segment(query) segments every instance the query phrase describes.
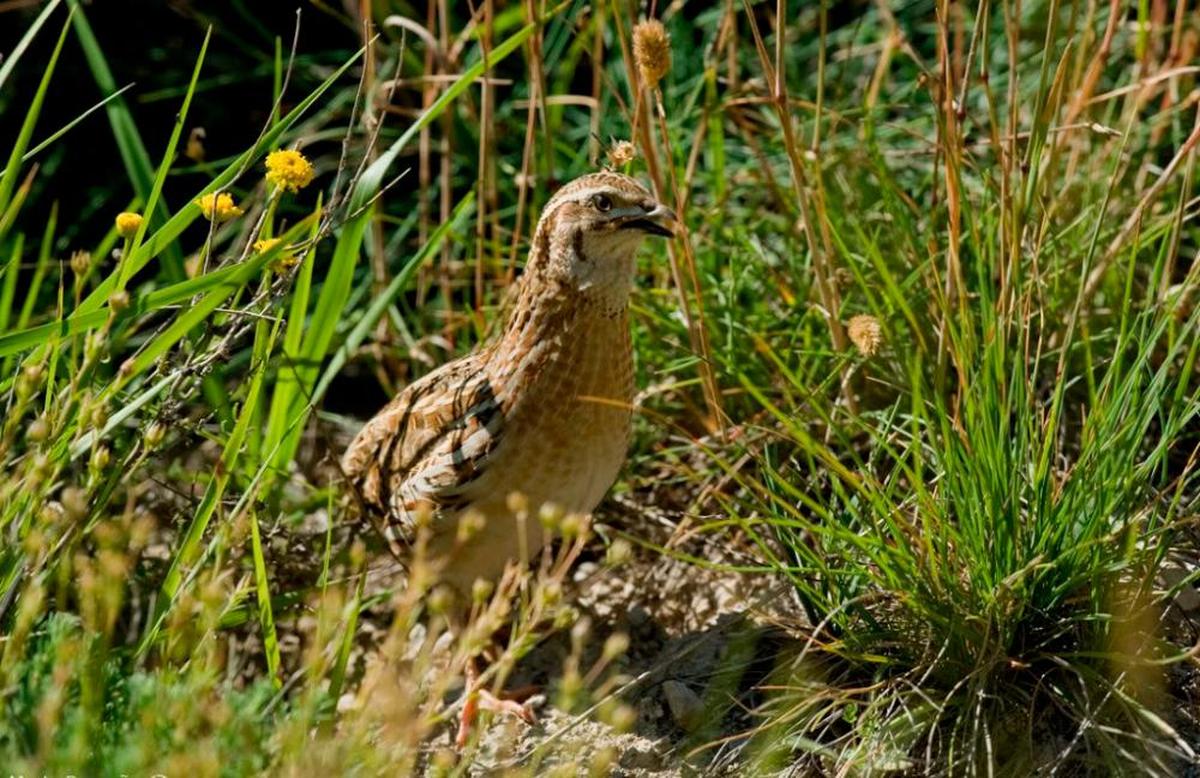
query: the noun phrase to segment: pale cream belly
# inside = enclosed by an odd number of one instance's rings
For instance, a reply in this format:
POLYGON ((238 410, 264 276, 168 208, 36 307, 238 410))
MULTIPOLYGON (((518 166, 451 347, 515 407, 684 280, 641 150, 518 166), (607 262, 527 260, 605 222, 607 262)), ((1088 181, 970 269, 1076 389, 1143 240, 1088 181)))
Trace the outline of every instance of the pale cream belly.
POLYGON ((510 560, 528 565, 536 560, 546 540, 538 512, 543 505, 552 504, 567 513, 590 514, 614 482, 624 461, 629 437, 630 412, 615 401, 603 404, 588 400, 558 417, 543 412, 541 423, 516 425, 523 433, 506 439, 496 454, 497 467, 491 468, 480 478, 477 491, 482 497, 457 516, 445 518, 430 550, 444 558, 442 580, 462 593, 469 593, 476 579, 497 580, 510 560), (483 518, 482 525, 463 543, 457 535, 458 520, 470 510, 483 518), (515 516, 508 507, 508 496, 514 492, 522 494, 530 509, 525 517, 515 516))

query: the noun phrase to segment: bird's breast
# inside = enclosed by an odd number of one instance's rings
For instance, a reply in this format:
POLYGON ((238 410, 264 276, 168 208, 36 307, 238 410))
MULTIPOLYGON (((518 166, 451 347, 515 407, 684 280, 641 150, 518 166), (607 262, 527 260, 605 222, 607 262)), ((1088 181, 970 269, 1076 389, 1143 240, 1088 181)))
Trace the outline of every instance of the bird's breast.
POLYGON ((633 393, 633 366, 628 322, 623 315, 614 317, 593 316, 553 336, 560 340, 524 388, 513 393, 503 446, 507 450, 496 461, 505 463, 495 475, 512 491, 521 491, 534 506, 551 501, 568 511, 587 513, 594 509, 614 481, 623 462, 629 438, 633 393))

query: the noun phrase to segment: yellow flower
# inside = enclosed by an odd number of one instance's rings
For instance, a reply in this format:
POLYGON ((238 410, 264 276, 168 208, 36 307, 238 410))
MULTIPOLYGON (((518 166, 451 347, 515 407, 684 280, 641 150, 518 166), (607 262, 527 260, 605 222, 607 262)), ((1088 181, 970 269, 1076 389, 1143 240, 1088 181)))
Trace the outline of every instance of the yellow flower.
POLYGON ((266 177, 267 181, 281 188, 296 192, 310 183, 314 176, 314 170, 311 164, 298 150, 276 150, 268 155, 266 161, 266 177))
POLYGON ((654 88, 671 67, 671 53, 669 37, 664 27, 660 21, 652 19, 635 25, 633 32, 633 45, 635 62, 642 77, 650 88, 654 88))
POLYGON ((203 196, 196 201, 201 208, 205 218, 221 223, 225 222, 235 217, 242 215, 243 210, 234 204, 232 196, 223 192, 218 194, 212 193, 203 196))
POLYGON ((115 221, 117 231, 120 237, 128 239, 133 237, 137 232, 142 222, 143 218, 140 214, 132 212, 121 212, 116 216, 115 221))
MULTIPOLYGON (((290 253, 283 249, 269 264, 270 268, 277 273, 283 272, 299 263, 299 259, 295 255, 290 253)), ((269 251, 282 241, 278 238, 269 238, 256 241, 253 245, 253 248, 256 253, 261 254, 269 251)))

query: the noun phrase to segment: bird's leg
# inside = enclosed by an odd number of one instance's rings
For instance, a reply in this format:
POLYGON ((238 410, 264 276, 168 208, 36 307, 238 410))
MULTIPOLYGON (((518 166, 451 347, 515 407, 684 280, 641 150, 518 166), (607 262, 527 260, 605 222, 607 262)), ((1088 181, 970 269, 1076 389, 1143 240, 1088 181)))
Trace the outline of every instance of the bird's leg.
POLYGON ((465 690, 456 743, 458 748, 464 748, 469 740, 472 729, 480 711, 487 711, 519 718, 528 724, 533 724, 536 720, 532 708, 515 700, 498 697, 485 688, 479 688, 479 671, 474 657, 468 659, 465 669, 465 690))

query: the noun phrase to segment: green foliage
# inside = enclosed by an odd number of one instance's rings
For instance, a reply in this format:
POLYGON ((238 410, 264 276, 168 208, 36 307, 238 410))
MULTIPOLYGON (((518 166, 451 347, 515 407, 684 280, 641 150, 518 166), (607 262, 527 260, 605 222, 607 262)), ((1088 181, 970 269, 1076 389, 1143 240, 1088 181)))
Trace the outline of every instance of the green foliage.
MULTIPOLYGON (((668 259, 646 253, 633 308, 640 403, 630 467, 619 489, 741 557, 736 572, 791 586, 799 604, 783 608, 788 638, 758 696, 740 767, 754 771, 1021 773, 1050 768, 1169 771, 1191 758, 1165 672, 1189 656, 1162 625, 1182 582, 1165 585, 1163 564, 1190 543, 1198 396, 1194 163, 1194 73, 1169 70, 1189 21, 1112 20, 1094 3, 995 5, 800 4, 779 18, 763 2, 662 8, 675 56, 659 93, 631 94, 629 9, 618 3, 499 6, 488 30, 452 9, 446 40, 413 32, 422 10, 380 23, 369 50, 287 53, 287 40, 237 2, 225 11, 249 25, 237 45, 260 66, 248 74, 219 72, 223 29, 195 31, 196 61, 175 65, 165 89, 124 95, 113 73, 122 46, 92 31, 102 7, 49 1, 0 67, 0 85, 31 66, 30 46, 50 51, 15 119, 0 185, 0 763, 15 774, 229 774, 453 769, 429 745, 451 715, 444 661, 460 664, 508 620, 517 624, 492 679, 498 684, 535 641, 573 618, 557 597, 583 542, 562 543, 560 564, 512 581, 476 612, 480 629, 434 660, 441 628, 419 562, 406 589, 364 574, 384 554, 372 528, 345 528, 334 460, 352 427, 325 403, 369 414, 371 401, 486 338, 499 319, 539 209, 555 184, 595 168, 609 139, 633 139, 640 156, 628 167, 679 208, 688 228, 668 259), (221 160, 188 160, 179 151, 214 82, 261 80, 263 126, 221 160), (100 216, 64 212, 53 161, 102 105, 125 179, 98 185, 100 216), (79 45, 100 99, 35 145, 68 47, 79 45), (317 184, 296 194, 274 190, 260 176, 268 151, 299 148, 317 165, 317 184), (225 193, 246 211, 225 223, 206 219, 199 199, 225 193), (365 619, 393 625, 367 652, 392 659, 369 667, 359 651, 365 619), (128 238, 110 227, 122 205, 150 214, 128 238), (160 137, 137 123, 147 104, 175 112, 160 137), (852 317, 869 315, 879 334, 863 341, 852 317), (420 621, 429 629, 414 656, 409 643, 420 621)), ((744 639, 707 686, 702 725, 678 743, 700 765, 712 750, 756 646, 744 639)), ((580 685, 605 676, 568 663, 555 691, 576 710, 580 685)), ((674 549, 699 566, 721 566, 690 545, 674 549)), ((616 529, 650 544, 637 524, 616 529)))

